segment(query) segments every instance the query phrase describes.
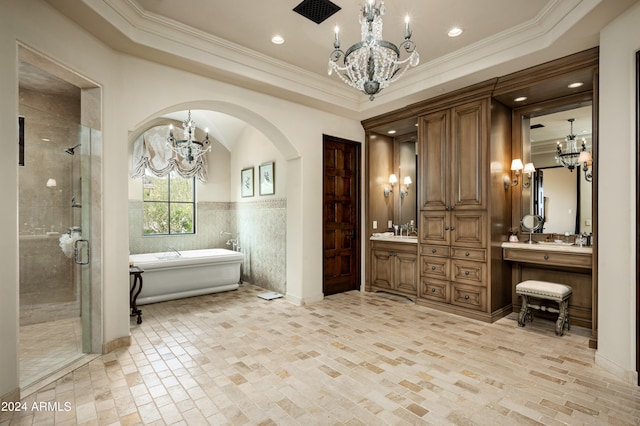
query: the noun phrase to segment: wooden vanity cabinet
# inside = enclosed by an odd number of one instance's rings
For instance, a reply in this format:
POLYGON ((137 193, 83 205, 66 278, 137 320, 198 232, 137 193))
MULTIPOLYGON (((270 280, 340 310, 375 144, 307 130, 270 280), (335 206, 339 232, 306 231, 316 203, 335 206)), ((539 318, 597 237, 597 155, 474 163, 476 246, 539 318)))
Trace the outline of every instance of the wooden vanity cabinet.
POLYGON ((501 250, 491 243, 504 238, 504 225, 510 221, 510 206, 502 175, 496 177, 489 174, 490 165, 499 165, 505 171, 510 157, 510 117, 508 109, 487 96, 480 96, 474 99, 464 99, 425 113, 418 118, 419 204, 420 279, 417 302, 424 305, 486 321, 493 321, 511 312, 511 285, 510 272, 501 257, 501 250))
POLYGON ((418 274, 418 256, 416 243, 411 243, 380 241, 373 241, 371 253, 371 285, 373 291, 383 291, 405 295, 413 299, 417 296, 418 274))
POLYGON ((421 210, 479 209, 485 207, 486 154, 487 100, 478 100, 433 112, 420 117, 418 122, 419 132, 419 154, 420 170, 427 172, 420 174, 419 194, 421 210))

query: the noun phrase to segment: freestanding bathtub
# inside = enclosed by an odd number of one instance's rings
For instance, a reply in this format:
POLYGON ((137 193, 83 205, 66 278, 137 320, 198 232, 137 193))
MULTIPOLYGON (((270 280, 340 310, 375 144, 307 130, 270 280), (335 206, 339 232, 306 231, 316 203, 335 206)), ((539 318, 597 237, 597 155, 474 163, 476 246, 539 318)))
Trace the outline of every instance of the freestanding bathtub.
POLYGON ((130 255, 130 262, 143 269, 143 288, 137 299, 137 304, 140 305, 225 291, 234 290, 239 287, 241 266, 245 254, 225 249, 182 250, 179 255, 175 251, 167 252, 130 255))

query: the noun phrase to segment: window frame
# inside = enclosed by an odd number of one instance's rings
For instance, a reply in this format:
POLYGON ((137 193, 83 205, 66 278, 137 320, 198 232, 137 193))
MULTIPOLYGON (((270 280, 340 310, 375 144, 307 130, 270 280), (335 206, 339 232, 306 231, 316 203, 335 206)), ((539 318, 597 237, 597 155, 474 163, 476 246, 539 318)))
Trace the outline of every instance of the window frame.
POLYGON ((143 237, 170 236, 181 236, 196 235, 196 219, 197 215, 196 188, 196 181, 195 176, 188 178, 181 177, 174 171, 172 171, 166 175, 161 177, 152 175, 153 178, 163 178, 167 179, 167 200, 146 200, 146 195, 144 185, 143 186, 143 237), (147 203, 152 204, 162 204, 167 206, 167 225, 168 233, 146 233, 144 223, 145 225, 145 207, 147 203), (185 205, 192 205, 192 232, 172 232, 171 227, 171 220, 172 204, 185 205), (171 201, 171 180, 176 178, 187 180, 191 179, 191 201, 171 201))

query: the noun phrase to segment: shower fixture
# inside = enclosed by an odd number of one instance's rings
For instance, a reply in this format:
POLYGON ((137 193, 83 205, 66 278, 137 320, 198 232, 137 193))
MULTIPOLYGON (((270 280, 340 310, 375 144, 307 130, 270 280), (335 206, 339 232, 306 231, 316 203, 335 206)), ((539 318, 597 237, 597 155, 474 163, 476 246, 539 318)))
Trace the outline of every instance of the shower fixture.
POLYGON ((68 148, 67 147, 64 151, 68 154, 73 155, 75 155, 75 149, 82 145, 80 144, 78 144, 72 147, 68 148))

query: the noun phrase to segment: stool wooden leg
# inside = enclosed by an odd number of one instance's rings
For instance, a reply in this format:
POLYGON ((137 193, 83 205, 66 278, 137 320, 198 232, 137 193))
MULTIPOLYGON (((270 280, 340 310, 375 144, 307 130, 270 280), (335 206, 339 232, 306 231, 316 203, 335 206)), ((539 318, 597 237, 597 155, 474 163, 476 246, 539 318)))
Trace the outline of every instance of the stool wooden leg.
POLYGON ((525 326, 525 324, 527 313, 530 308, 528 306, 528 299, 527 295, 521 294, 522 304, 518 319, 518 326, 523 327, 525 326))
POLYGON ((562 336, 564 333, 564 324, 569 322, 568 313, 568 300, 564 300, 559 302, 559 315, 556 323, 556 327, 555 331, 556 335, 562 336))

